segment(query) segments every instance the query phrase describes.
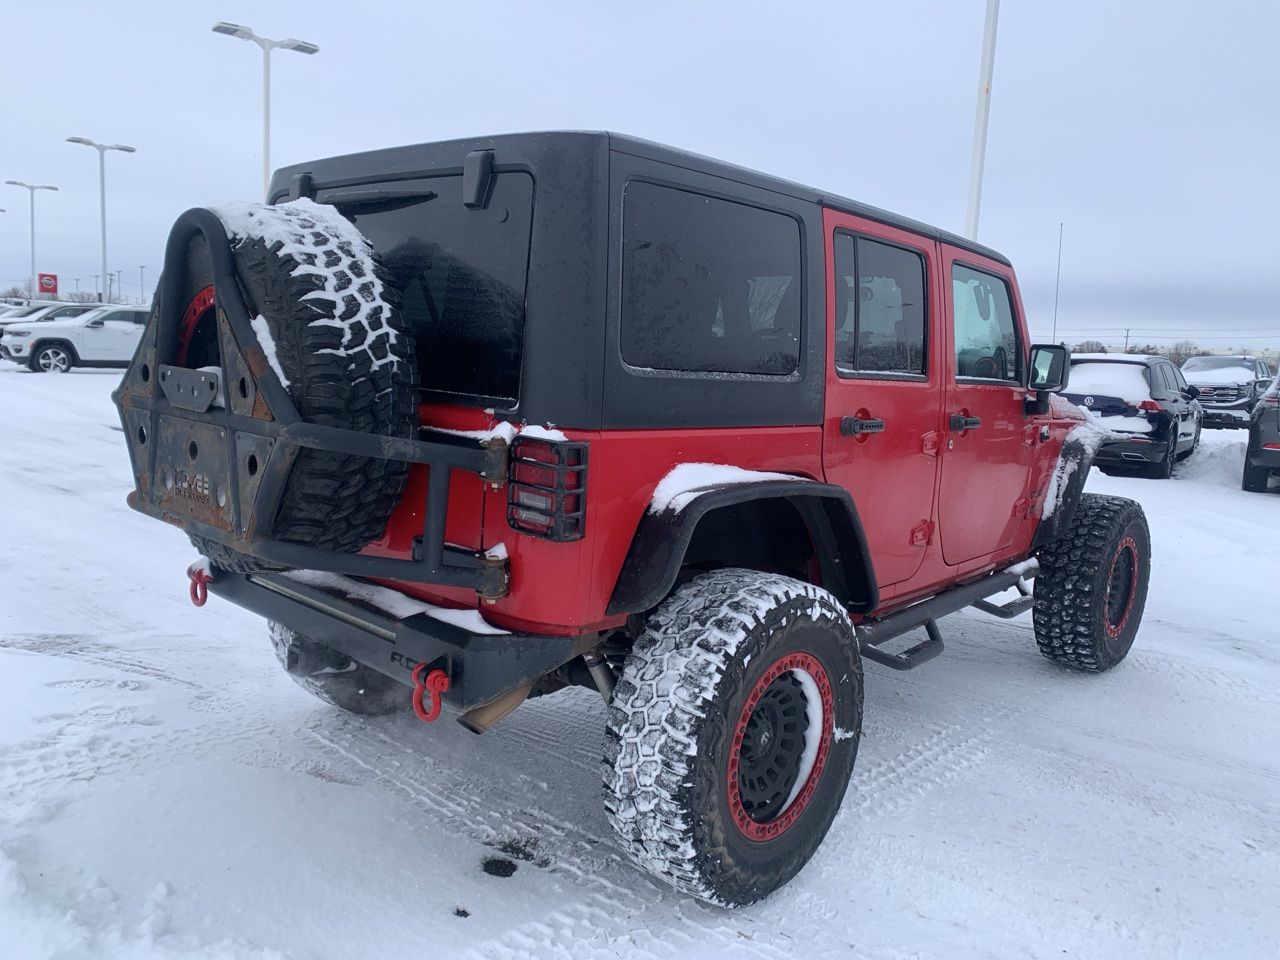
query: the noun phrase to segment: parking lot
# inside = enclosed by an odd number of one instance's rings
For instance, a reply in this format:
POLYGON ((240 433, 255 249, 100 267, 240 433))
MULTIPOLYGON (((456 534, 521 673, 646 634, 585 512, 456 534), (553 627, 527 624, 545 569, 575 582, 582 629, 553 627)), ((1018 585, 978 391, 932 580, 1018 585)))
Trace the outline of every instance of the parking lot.
POLYGON ((1150 517, 1154 565, 1146 617, 1130 658, 1106 676, 1069 674, 1037 655, 1028 617, 1006 622, 966 613, 945 622, 946 654, 909 675, 867 664, 867 727, 849 791, 828 841, 796 881, 761 905, 732 913, 697 905, 646 877, 615 848, 597 799, 603 705, 584 689, 532 701, 479 740, 450 721, 426 727, 409 717, 358 721, 302 694, 277 667, 260 620, 215 599, 201 611, 188 605, 183 569, 196 555, 180 532, 162 530, 124 506, 132 481, 110 394, 119 372, 90 370, 43 377, 0 363, 0 408, 7 412, 0 481, 7 493, 0 574, 10 586, 0 618, 0 925, 15 956, 361 957, 373 941, 383 956, 503 957, 541 951, 567 957, 1270 956, 1280 934, 1280 748, 1276 744, 1280 658, 1271 588, 1280 578, 1275 542, 1280 496, 1242 493, 1243 431, 1206 431, 1199 450, 1167 481, 1089 476, 1088 489, 1138 498, 1150 517))

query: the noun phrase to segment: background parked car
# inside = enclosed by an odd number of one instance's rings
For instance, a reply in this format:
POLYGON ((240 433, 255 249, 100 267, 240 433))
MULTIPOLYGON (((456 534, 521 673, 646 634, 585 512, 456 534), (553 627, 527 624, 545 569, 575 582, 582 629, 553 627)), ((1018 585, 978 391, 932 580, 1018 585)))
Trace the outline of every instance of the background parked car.
POLYGON ((1200 391, 1199 398, 1205 413, 1205 425, 1212 427, 1248 427, 1251 413, 1272 375, 1269 365, 1261 359, 1246 356, 1206 356, 1190 358, 1183 363, 1182 371, 1189 383, 1198 387, 1200 391))
POLYGON ((1118 437, 1103 444, 1094 461, 1106 474, 1136 468, 1156 478, 1171 477, 1174 461, 1189 457, 1199 443, 1203 411, 1197 399, 1197 389, 1186 382, 1178 368, 1164 357, 1122 354, 1075 354, 1065 397, 1087 409, 1118 437))
POLYGON ((93 310, 98 309, 101 305, 92 303, 82 304, 74 304, 44 301, 32 303, 15 309, 0 316, 0 332, 15 323, 40 321, 79 316, 93 310))
POLYGON ((0 339, 0 356, 18 363, 25 363, 35 372, 64 372, 75 366, 98 367, 126 367, 132 358, 142 334, 149 312, 147 307, 103 306, 91 309, 83 315, 63 316, 42 321, 17 323, 6 326, 0 339))
POLYGON ((1253 492, 1266 492, 1271 475, 1280 476, 1280 379, 1273 379, 1255 405, 1250 421, 1250 432, 1242 478, 1242 490, 1253 492))

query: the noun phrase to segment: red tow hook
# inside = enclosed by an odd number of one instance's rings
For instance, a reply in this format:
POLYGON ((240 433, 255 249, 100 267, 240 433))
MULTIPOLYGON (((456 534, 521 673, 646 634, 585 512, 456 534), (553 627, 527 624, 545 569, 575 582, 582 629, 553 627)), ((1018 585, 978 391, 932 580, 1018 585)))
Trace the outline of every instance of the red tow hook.
POLYGON ((427 667, 427 663, 419 663, 412 672, 414 687, 412 697, 412 705, 415 713, 420 720, 429 723, 434 721, 439 717, 442 707, 442 696, 450 687, 449 677, 442 669, 436 668, 427 673, 424 681, 423 674, 427 667), (424 706, 424 692, 431 692, 431 705, 429 709, 424 706))
POLYGON ((210 573, 199 563, 194 563, 187 568, 187 575, 189 579, 189 597, 194 606, 200 607, 206 604, 208 593, 207 585, 214 580, 210 573))

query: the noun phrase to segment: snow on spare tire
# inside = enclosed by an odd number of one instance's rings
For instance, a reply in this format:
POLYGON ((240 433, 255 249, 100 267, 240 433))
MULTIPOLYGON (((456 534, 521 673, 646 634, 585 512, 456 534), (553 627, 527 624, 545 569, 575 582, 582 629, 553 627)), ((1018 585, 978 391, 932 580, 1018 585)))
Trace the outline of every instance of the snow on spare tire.
MULTIPOLYGON (((234 203, 211 206, 228 233, 239 279, 252 315, 252 327, 270 365, 305 421, 375 434, 413 437, 417 419, 417 370, 413 338, 404 331, 398 311, 398 300, 375 257, 370 242, 333 207, 301 199, 282 204, 234 203)), ((276 539, 336 551, 353 552, 380 536, 405 484, 407 463, 303 449, 293 466, 273 527, 276 539)), ((194 535, 193 543, 220 567, 237 570, 263 569, 270 565, 194 535)), ((208 255, 193 247, 193 256, 208 255)))

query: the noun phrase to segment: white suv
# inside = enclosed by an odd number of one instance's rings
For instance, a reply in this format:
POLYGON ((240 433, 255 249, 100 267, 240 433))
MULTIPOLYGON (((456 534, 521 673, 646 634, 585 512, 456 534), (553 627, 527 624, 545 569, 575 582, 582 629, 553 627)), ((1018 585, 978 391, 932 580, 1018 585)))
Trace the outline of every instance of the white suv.
POLYGON ((100 305, 92 303, 81 304, 41 301, 34 301, 27 304, 10 307, 0 314, 0 333, 10 324, 60 319, 78 316, 99 308, 100 305))
POLYGON ((126 367, 132 358, 143 332, 149 313, 147 307, 103 306, 82 315, 6 325, 0 338, 0 357, 25 365, 35 372, 65 372, 74 366, 99 367, 126 367))

